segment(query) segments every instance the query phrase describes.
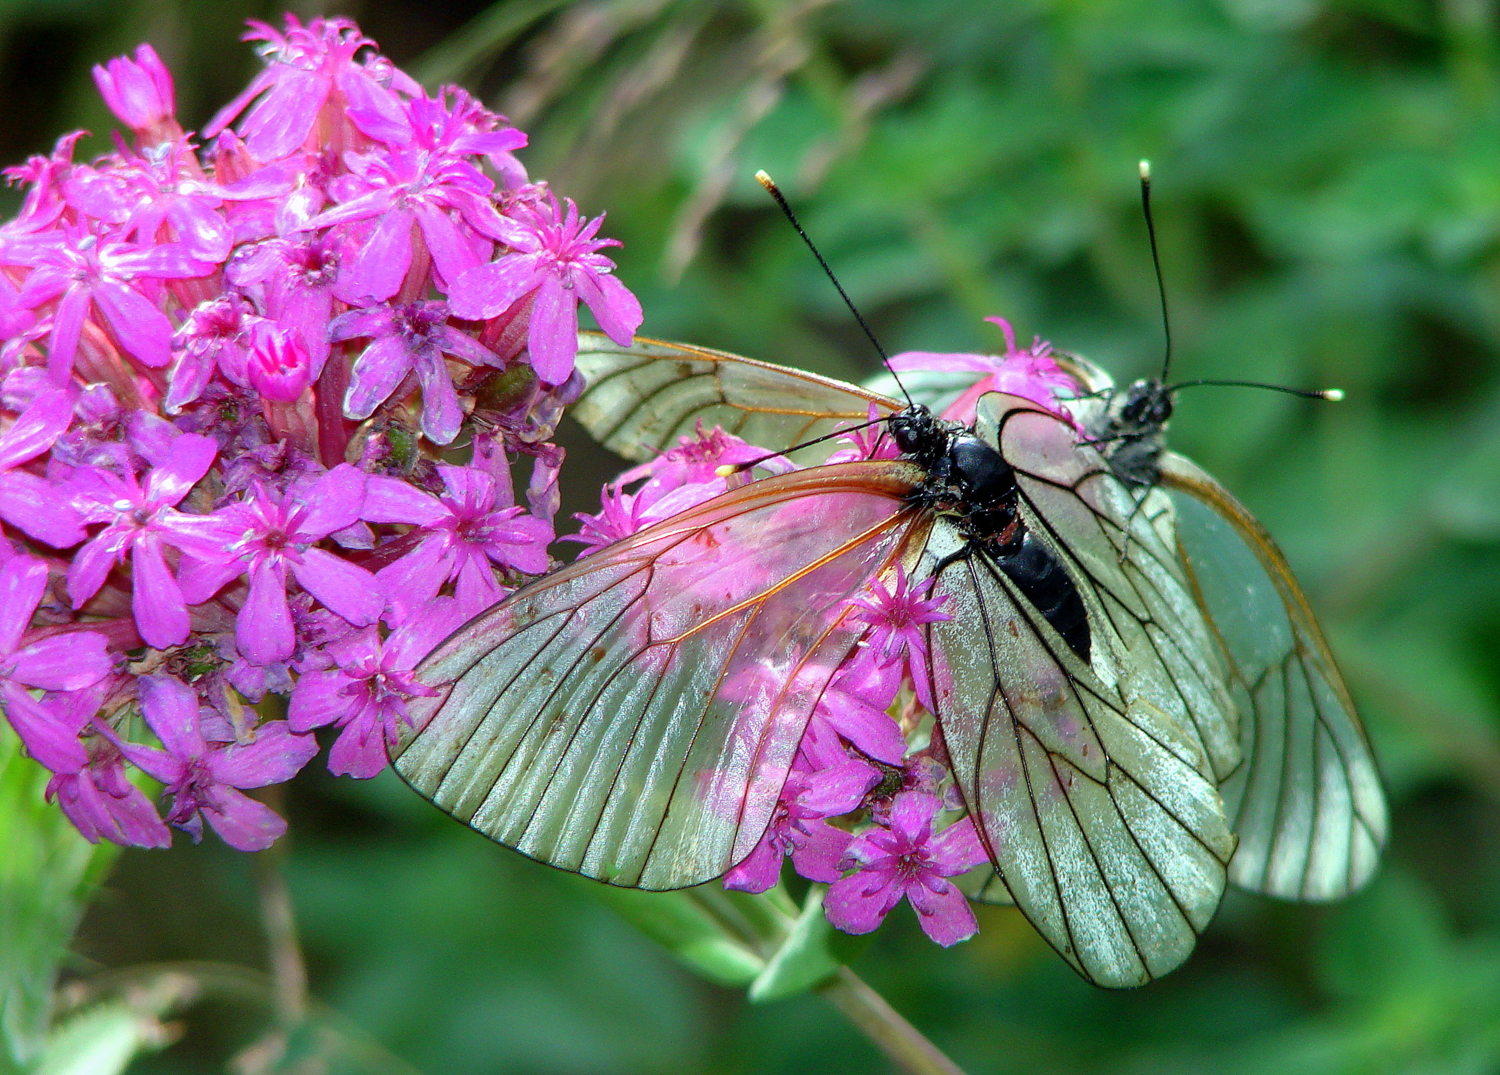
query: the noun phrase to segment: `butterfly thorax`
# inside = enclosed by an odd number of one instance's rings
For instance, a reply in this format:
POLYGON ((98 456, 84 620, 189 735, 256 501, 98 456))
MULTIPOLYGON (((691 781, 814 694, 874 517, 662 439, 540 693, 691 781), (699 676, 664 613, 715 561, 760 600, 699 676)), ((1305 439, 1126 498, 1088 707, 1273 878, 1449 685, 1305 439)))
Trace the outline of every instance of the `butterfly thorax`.
POLYGON ((1105 420, 1094 435, 1116 477, 1127 485, 1139 487, 1154 487, 1160 483, 1160 458, 1165 449, 1165 429, 1173 410, 1172 391, 1159 380, 1138 380, 1130 385, 1121 404, 1108 410, 1105 420))

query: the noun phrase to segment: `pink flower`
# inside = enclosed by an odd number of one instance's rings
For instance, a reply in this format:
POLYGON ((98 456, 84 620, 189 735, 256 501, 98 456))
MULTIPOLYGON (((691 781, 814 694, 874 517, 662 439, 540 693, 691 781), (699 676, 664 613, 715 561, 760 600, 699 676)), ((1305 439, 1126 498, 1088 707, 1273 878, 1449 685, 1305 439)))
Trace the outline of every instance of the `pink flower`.
MULTIPOLYGON (((878 578, 871 578, 868 595, 854 598, 854 618, 870 625, 871 630, 864 644, 876 664, 883 664, 904 659, 910 672, 919 701, 929 710, 933 709, 927 662, 926 624, 950 620, 952 615, 939 610, 948 595, 931 598, 918 597, 918 587, 909 586, 903 566, 897 563, 895 586, 889 590, 878 578)), ((924 585, 930 592, 931 580, 924 585)))
POLYGON ((978 924, 964 894, 947 879, 963 873, 987 861, 987 855, 967 817, 934 835, 933 823, 942 805, 937 797, 917 792, 898 793, 890 811, 890 828, 875 827, 855 838, 848 848, 846 862, 855 866, 857 871, 832 883, 823 903, 829 921, 843 931, 858 934, 873 931, 903 898, 908 899, 918 914, 920 925, 932 940, 947 947, 976 933, 978 924))
POLYGON ((264 399, 281 403, 294 403, 310 386, 313 376, 312 360, 302 334, 297 329, 281 327, 263 322, 253 326, 249 334, 249 346, 246 356, 246 377, 250 384, 264 399))
POLYGON ((446 493, 435 499, 391 478, 371 477, 363 516, 370 521, 419 524, 416 545, 396 562, 378 571, 379 580, 409 609, 419 609, 431 601, 443 584, 453 580, 458 604, 466 617, 472 616, 500 600, 503 594, 495 578, 493 564, 533 575, 542 574, 550 564, 547 547, 552 538, 552 527, 545 521, 526 514, 512 502, 512 491, 492 476, 474 468, 440 465, 437 469, 446 493))
POLYGON ((998 391, 1024 398, 1054 413, 1066 415, 1057 402, 1058 395, 1076 391, 1073 381, 1056 365, 1050 344, 1038 339, 1025 351, 1017 350, 1013 329, 1003 317, 985 318, 1000 327, 1006 342, 1005 355, 957 353, 905 352, 892 356, 889 364, 892 371, 926 371, 942 373, 972 373, 982 375, 962 391, 956 400, 943 409, 942 415, 945 419, 973 424, 978 398, 988 392, 998 391))
POLYGON ((122 477, 102 468, 90 467, 78 471, 66 485, 73 506, 87 523, 106 523, 74 556, 68 572, 68 593, 76 610, 96 594, 113 567, 130 555, 133 577, 132 608, 142 639, 158 649, 180 644, 189 636, 189 618, 183 594, 164 557, 163 546, 206 551, 208 518, 187 516, 174 508, 206 474, 218 451, 214 441, 191 433, 176 437, 163 463, 149 471, 143 487, 133 473, 122 477))
POLYGON ((415 372, 423 393, 422 424, 424 435, 437 444, 449 444, 458 433, 463 417, 456 392, 443 357, 449 353, 476 365, 499 365, 497 357, 472 337, 448 325, 448 306, 443 302, 426 301, 353 310, 335 319, 327 328, 332 341, 366 337, 372 341, 357 358, 343 403, 344 415, 359 420, 367 418, 386 400, 409 373, 415 372))
POLYGON ((173 325, 141 287, 151 282, 205 276, 215 267, 196 258, 185 246, 170 244, 144 245, 119 241, 70 225, 57 234, 0 237, 0 264, 31 267, 21 291, 22 303, 31 310, 56 301, 47 365, 60 382, 70 374, 84 323, 91 311, 97 310, 122 350, 148 367, 163 367, 169 362, 173 325))
POLYGON ((249 594, 236 619, 236 643, 242 655, 258 665, 288 659, 295 649, 295 636, 286 591, 288 573, 331 610, 358 627, 375 622, 386 602, 374 577, 369 572, 315 545, 324 538, 357 522, 363 506, 365 475, 345 463, 312 482, 296 483, 280 496, 258 484, 248 499, 220 510, 206 533, 220 538, 220 552, 210 557, 198 550, 185 560, 180 573, 183 592, 191 603, 203 602, 235 578, 249 573, 249 594))
POLYGON ((242 790, 285 781, 299 771, 318 751, 312 736, 293 734, 285 721, 272 721, 256 727, 243 740, 206 738, 198 694, 180 681, 167 676, 150 676, 139 679, 140 712, 162 743, 164 751, 128 743, 120 748, 129 760, 165 785, 163 794, 173 799, 166 821, 190 834, 195 842, 201 839, 204 818, 228 845, 247 851, 265 850, 286 830, 286 822, 263 804, 243 794, 242 790))
POLYGON ((91 68, 94 81, 106 104, 117 117, 149 144, 176 137, 182 133, 175 120, 175 92, 170 73, 150 44, 143 44, 137 48, 134 61, 124 57, 114 58, 105 65, 91 68))
POLYGON ((580 299, 591 309, 604 332, 619 345, 628 345, 644 318, 639 302, 612 273, 614 263, 596 251, 619 243, 595 238, 604 217, 585 222, 570 199, 565 213, 550 192, 545 200, 519 202, 511 211, 512 219, 502 238, 513 251, 491 263, 468 270, 455 282, 449 301, 456 316, 471 320, 497 316, 528 296, 532 297, 529 346, 532 365, 540 378, 550 384, 563 384, 572 370, 577 350, 577 306, 580 299))
POLYGON ((387 750, 394 746, 403 726, 412 726, 406 703, 413 697, 434 697, 437 691, 420 683, 411 672, 423 657, 466 618, 451 599, 437 599, 383 640, 376 626, 361 629, 329 644, 324 650, 338 664, 335 669, 303 674, 292 693, 288 716, 292 730, 301 732, 332 723, 343 729, 330 752, 330 772, 362 779, 376 776, 387 764, 387 750))

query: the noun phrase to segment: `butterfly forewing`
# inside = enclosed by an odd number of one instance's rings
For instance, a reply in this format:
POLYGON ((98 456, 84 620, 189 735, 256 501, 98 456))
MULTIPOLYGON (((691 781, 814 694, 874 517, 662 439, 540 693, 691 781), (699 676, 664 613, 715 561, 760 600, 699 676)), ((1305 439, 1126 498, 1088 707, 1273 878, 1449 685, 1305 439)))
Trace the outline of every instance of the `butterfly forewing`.
POLYGON ((835 380, 708 349, 644 339, 623 348, 600 334, 581 333, 577 365, 586 382, 585 391, 570 412, 598 442, 628 459, 642 460, 677 445, 680 436, 692 435, 699 421, 706 430, 717 426, 753 444, 779 449, 834 432, 838 428, 866 420, 872 403, 880 414, 891 414, 899 406, 892 400, 835 380))
POLYGON ((1163 482, 1172 492, 1183 559, 1228 656, 1234 688, 1246 717, 1241 730, 1244 764, 1222 788, 1241 843, 1229 869, 1232 881, 1246 888, 1288 898, 1329 900, 1362 886, 1375 867, 1387 830, 1386 808, 1372 752, 1331 654, 1285 561, 1265 531, 1232 496, 1194 464, 1170 453, 1163 457, 1163 482))
POLYGON ((418 675, 440 693, 412 704, 414 728, 395 753, 397 772, 435 804, 492 838, 539 860, 615 884, 652 889, 685 887, 719 876, 746 856, 761 839, 808 719, 832 673, 846 659, 861 630, 841 614, 848 600, 913 550, 931 522, 904 503, 921 472, 907 463, 852 463, 790 474, 748 485, 654 526, 522 589, 454 634, 423 663, 418 675))

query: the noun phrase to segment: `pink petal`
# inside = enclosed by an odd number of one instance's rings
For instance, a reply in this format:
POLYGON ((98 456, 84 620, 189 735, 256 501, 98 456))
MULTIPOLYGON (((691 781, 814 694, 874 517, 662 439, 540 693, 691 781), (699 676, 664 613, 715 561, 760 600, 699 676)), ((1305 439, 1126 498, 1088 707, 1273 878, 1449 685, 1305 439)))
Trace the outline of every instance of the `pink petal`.
POLYGON ((595 273, 581 272, 575 274, 575 286, 581 299, 595 316, 601 330, 620 346, 628 346, 643 320, 643 310, 637 297, 612 273, 595 273))
POLYGON ((297 538, 302 541, 315 541, 355 523, 360 519, 365 492, 366 475, 354 466, 344 463, 333 468, 319 478, 314 484, 299 495, 311 508, 298 525, 297 538))
POLYGON ((325 725, 347 719, 363 700, 358 691, 357 681, 352 680, 339 669, 304 673, 298 680, 292 692, 288 708, 288 724, 294 732, 306 732, 325 725), (356 693, 350 693, 350 687, 355 688, 356 693))
POLYGON ((133 577, 132 608, 137 626, 143 640, 154 649, 163 649, 180 644, 187 640, 190 630, 187 608, 180 588, 164 562, 159 539, 148 533, 135 543, 132 558, 133 577))
POLYGON ((248 599, 236 618, 236 644, 241 654, 253 664, 264 665, 288 659, 295 651, 295 635, 285 592, 284 569, 280 564, 265 562, 252 569, 248 599))
POLYGON ((772 835, 769 831, 748 857, 725 874, 723 882, 725 888, 754 893, 764 892, 774 886, 779 879, 784 855, 774 844, 772 835))
POLYGON ((0 566, 0 653, 9 654, 16 649, 46 589, 48 570, 44 562, 33 557, 21 555, 13 557, 0 566))
POLYGON ((3 686, 4 710, 11 725, 31 756, 53 772, 74 773, 87 764, 87 754, 77 737, 80 727, 62 718, 52 708, 15 686, 5 682, 3 686))
POLYGON ((918 915, 921 927, 932 940, 945 947, 966 939, 978 932, 978 924, 971 906, 962 892, 950 882, 938 880, 930 887, 921 883, 908 886, 906 895, 918 915))
POLYGON ((382 523, 406 523, 430 526, 449 516, 451 511, 437 498, 398 479, 373 474, 367 480, 362 517, 369 522, 382 523))
POLYGON ((890 909, 900 899, 900 890, 897 885, 894 870, 862 870, 833 882, 825 896, 823 906, 829 922, 844 932, 858 934, 871 932, 879 926, 890 909), (893 892, 896 899, 890 899, 893 892))
POLYGON ((330 750, 329 771, 335 775, 348 775, 358 779, 372 778, 384 770, 388 762, 382 731, 378 721, 367 718, 353 720, 342 732, 330 750))
POLYGON ((291 779, 318 753, 318 744, 311 735, 295 734, 286 721, 277 720, 259 725, 254 731, 253 742, 235 743, 212 752, 208 761, 208 769, 217 782, 239 788, 256 788, 291 779))
POLYGON ((68 427, 73 415, 73 392, 59 389, 48 389, 40 392, 0 439, 0 470, 8 470, 48 450, 68 427))
POLYGON ((854 835, 821 820, 811 820, 802 823, 805 831, 804 839, 793 849, 792 856, 794 866, 798 874, 807 879, 827 883, 838 881, 843 873, 841 865, 854 835))
POLYGON ((287 829, 287 823, 267 806, 232 788, 222 786, 216 789, 215 803, 202 805, 202 814, 226 844, 243 851, 261 851, 271 846, 287 829))
POLYGON ((355 361, 351 381, 343 400, 343 411, 346 417, 359 420, 369 417, 377 407, 391 395, 411 368, 411 356, 406 344, 396 335, 385 335, 375 340, 355 361))
POLYGON ((22 470, 12 470, 0 475, 0 517, 33 538, 56 548, 68 548, 81 542, 86 535, 79 514, 63 500, 57 487, 36 476, 22 470))
POLYGON ((150 301, 126 285, 99 284, 94 291, 95 302, 108 322, 111 331, 124 351, 151 368, 165 367, 170 361, 173 327, 167 317, 150 301))
POLYGON ((179 762, 200 757, 206 752, 207 747, 200 730, 199 719, 200 700, 196 691, 169 675, 141 676, 137 681, 141 712, 146 722, 162 742, 167 752, 179 762))
POLYGON ((558 385, 566 381, 573 368, 578 347, 577 295, 573 290, 565 289, 556 276, 548 275, 538 289, 532 308, 529 328, 528 347, 532 365, 539 378, 549 384, 558 385))
POLYGON ((384 610, 386 598, 375 576, 365 569, 341 559, 325 550, 310 548, 303 552, 301 564, 292 564, 292 570, 299 583, 330 610, 356 626, 362 626, 375 622, 384 610))
POLYGON ((29 687, 46 690, 72 691, 91 686, 108 675, 114 663, 108 653, 108 640, 101 634, 91 631, 72 631, 42 639, 28 645, 15 654, 14 680, 29 687))
POLYGON ((166 458, 149 473, 146 485, 146 499, 153 505, 176 505, 203 478, 217 455, 217 443, 208 437, 189 433, 173 438, 166 458))
POLYGON ((362 249, 343 286, 351 293, 370 300, 382 301, 396 294, 411 264, 414 215, 410 209, 400 209, 384 214, 362 249))
POLYGON ((450 308, 455 317, 470 320, 482 320, 499 315, 536 288, 549 274, 541 269, 541 254, 508 254, 494 262, 471 269, 461 274, 451 287, 448 298, 450 308))

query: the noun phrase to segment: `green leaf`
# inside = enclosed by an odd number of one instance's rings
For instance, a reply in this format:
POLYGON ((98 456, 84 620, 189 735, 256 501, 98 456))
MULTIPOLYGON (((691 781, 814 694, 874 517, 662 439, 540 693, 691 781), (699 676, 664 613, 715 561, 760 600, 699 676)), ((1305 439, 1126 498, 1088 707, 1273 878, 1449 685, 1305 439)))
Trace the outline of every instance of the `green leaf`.
POLYGON ((49 772, 21 752, 19 740, 4 721, 0 719, 0 848, 5 849, 0 856, 0 1063, 25 1066, 42 1052, 52 1014, 52 996, 57 969, 90 894, 108 869, 119 849, 109 844, 94 846, 82 838, 57 808, 43 801, 49 772))
POLYGON ((827 886, 815 884, 809 892, 800 914, 785 940, 772 956, 759 976, 751 983, 748 993, 751 1002, 763 1002, 785 998, 811 989, 835 973, 840 965, 830 952, 829 946, 832 930, 822 909, 822 900, 827 886))
POLYGON ((663 946, 693 971, 714 982, 730 986, 744 986, 755 980, 765 967, 765 961, 745 941, 734 935, 722 920, 710 914, 696 897, 696 891, 647 892, 588 882, 588 889, 644 934, 663 946))
POLYGON ((124 1001, 117 1001, 92 1007, 61 1024, 54 1033, 45 1053, 32 1071, 32 1075, 119 1075, 139 1053, 160 1049, 169 1040, 163 1028, 154 1016, 124 1001))

